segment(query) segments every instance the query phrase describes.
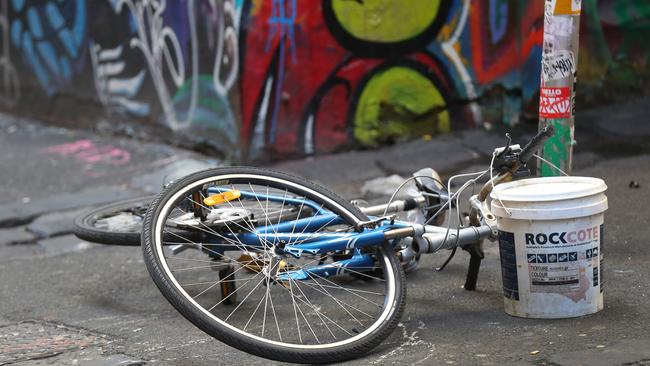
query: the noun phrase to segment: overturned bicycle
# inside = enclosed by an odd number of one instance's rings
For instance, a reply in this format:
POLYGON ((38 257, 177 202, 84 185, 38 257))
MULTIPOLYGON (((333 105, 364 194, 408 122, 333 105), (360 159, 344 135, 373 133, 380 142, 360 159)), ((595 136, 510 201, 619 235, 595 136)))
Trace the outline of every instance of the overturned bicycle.
MULTIPOLYGON (((405 270, 414 270, 421 255, 460 248, 471 254, 465 289, 474 290, 483 253, 482 240, 497 240, 497 223, 488 203, 493 188, 500 183, 529 175, 527 164, 544 141, 554 133, 551 126, 540 131, 525 147, 510 145, 495 150, 490 167, 480 173, 463 175, 470 178, 454 192, 442 183, 432 169, 423 169, 408 180, 415 183, 419 193, 410 198, 370 207, 358 206, 311 182, 287 174, 249 167, 218 168, 195 173, 170 184, 156 197, 115 204, 89 212, 77 219, 77 235, 84 239, 110 244, 141 245, 148 270, 161 292, 178 311, 200 329, 221 341, 248 353, 280 361, 311 363, 330 363, 359 357, 378 345, 394 330, 404 309, 406 297, 405 270), (444 223, 443 215, 458 210, 461 194, 484 175, 490 178, 469 201, 469 217, 456 227, 444 223), (396 212, 418 211, 424 219, 423 224, 397 219, 396 212)), ((531 237, 536 241, 560 241, 598 233, 585 231, 531 237)))

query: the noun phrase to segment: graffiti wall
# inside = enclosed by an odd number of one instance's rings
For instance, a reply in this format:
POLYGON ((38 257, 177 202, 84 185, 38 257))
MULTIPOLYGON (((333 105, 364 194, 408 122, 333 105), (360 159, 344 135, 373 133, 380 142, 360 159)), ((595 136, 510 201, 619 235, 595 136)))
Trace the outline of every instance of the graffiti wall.
MULTIPOLYGON (((0 104, 5 112, 36 115, 54 123, 72 123, 92 128, 100 120, 125 122, 167 137, 182 138, 209 146, 229 158, 250 160, 320 153, 359 147, 368 147, 485 124, 513 124, 536 117, 540 68, 544 0, 60 0, 0 0, 0 104)), ((650 34, 650 4, 645 0, 583 0, 578 107, 615 100, 634 94, 648 94, 650 50, 644 41, 650 34)))

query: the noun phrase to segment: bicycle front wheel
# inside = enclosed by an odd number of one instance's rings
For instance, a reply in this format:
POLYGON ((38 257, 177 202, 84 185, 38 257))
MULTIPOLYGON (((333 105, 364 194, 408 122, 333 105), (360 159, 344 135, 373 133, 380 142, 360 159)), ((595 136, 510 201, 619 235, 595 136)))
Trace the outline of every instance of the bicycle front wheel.
POLYGON ((252 168, 219 168, 193 174, 167 187, 154 202, 145 217, 142 242, 145 261, 155 283, 174 307, 196 326, 221 341, 246 352, 279 361, 313 363, 335 362, 358 357, 379 344, 396 326, 403 309, 405 297, 404 273, 391 248, 385 242, 355 250, 358 222, 368 219, 357 208, 325 189, 305 180, 281 173, 252 168), (183 239, 170 243, 167 232, 178 226, 202 233, 198 241, 183 239), (313 245, 333 237, 352 243, 347 246, 321 250, 313 245), (294 248, 291 254, 281 248, 294 248), (302 245, 308 245, 309 249, 302 250, 302 245))
POLYGON ((152 195, 113 202, 109 204, 87 210, 82 213, 75 218, 73 233, 81 239, 96 243, 112 245, 135 246, 140 246, 142 223, 147 209, 155 197, 152 195))

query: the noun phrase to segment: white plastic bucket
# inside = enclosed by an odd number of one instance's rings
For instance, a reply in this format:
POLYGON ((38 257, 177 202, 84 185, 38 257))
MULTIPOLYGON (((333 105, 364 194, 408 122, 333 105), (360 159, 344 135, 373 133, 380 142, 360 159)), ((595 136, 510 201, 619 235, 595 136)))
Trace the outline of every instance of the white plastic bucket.
POLYGON ((506 313, 515 316, 530 318, 560 318, 575 317, 593 313, 603 309, 602 256, 601 246, 603 237, 604 212, 607 208, 607 198, 604 193, 607 187, 603 180, 589 177, 548 177, 520 180, 495 186, 491 195, 491 209, 497 218, 499 233, 499 242, 505 306, 506 313))

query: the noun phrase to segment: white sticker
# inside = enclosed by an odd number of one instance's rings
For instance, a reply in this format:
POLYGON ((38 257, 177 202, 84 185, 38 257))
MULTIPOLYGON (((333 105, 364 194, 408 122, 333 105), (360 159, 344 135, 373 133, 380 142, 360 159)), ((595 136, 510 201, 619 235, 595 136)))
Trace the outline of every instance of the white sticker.
POLYGON ((563 79, 572 76, 575 71, 575 66, 573 54, 571 51, 563 51, 565 50, 552 53, 552 54, 543 56, 542 63, 542 72, 544 81, 550 81, 563 79))
POLYGON ((555 36, 566 37, 571 35, 573 31, 573 18, 565 16, 551 16, 548 21, 544 30, 545 33, 554 35, 555 36))
POLYGON ((554 12, 555 6, 555 0, 546 0, 545 5, 545 16, 548 18, 552 16, 554 12))
POLYGON ((544 33, 543 38, 543 50, 545 54, 548 54, 554 52, 554 50, 559 49, 561 44, 555 36, 549 33, 544 33))

